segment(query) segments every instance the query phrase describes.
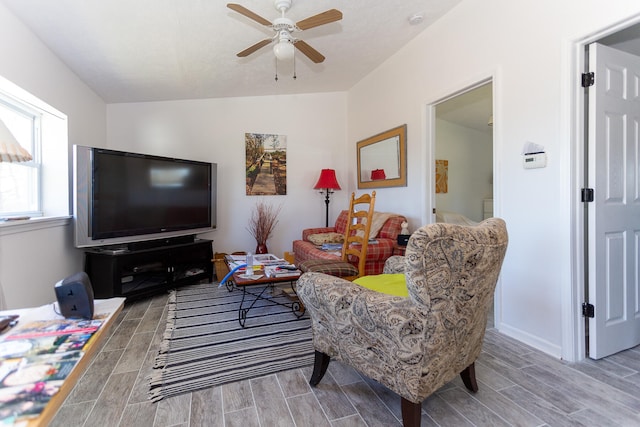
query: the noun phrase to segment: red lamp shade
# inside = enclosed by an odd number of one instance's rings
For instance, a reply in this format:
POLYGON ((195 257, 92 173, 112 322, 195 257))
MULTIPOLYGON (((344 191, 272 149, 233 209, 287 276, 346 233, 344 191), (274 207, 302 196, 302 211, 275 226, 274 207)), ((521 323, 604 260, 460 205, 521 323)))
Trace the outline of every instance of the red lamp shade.
POLYGON ((376 169, 371 171, 371 180, 382 180, 386 179, 386 175, 384 169, 376 169))
POLYGON ((317 182, 314 187, 314 189, 321 189, 342 190, 336 179, 335 170, 331 169, 322 169, 320 176, 317 182))

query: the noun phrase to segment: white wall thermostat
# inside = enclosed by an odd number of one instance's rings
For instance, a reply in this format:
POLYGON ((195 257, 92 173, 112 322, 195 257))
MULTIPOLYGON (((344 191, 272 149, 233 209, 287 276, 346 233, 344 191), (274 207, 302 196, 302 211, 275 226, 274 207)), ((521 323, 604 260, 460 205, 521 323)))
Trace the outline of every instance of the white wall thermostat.
POLYGON ((535 153, 527 153, 523 155, 523 167, 526 169, 541 168, 546 167, 547 161, 547 156, 545 152, 539 152, 535 153))

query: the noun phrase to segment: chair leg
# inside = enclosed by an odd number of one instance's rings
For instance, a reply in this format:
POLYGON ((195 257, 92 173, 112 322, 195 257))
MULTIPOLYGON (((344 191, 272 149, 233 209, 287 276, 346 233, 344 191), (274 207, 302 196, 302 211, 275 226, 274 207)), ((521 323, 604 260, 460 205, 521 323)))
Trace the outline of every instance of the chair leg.
POLYGON ((321 380, 326 372, 330 361, 330 356, 316 350, 315 352, 314 367, 312 375, 310 381, 310 385, 314 386, 318 384, 321 380))
POLYGON ((403 427, 420 427, 421 421, 421 403, 415 403, 408 400, 403 397, 401 399, 401 409, 402 415, 403 427))
POLYGON ((478 392, 478 387, 475 374, 475 365, 476 364, 472 363, 460 373, 463 382, 467 389, 473 392, 478 392))

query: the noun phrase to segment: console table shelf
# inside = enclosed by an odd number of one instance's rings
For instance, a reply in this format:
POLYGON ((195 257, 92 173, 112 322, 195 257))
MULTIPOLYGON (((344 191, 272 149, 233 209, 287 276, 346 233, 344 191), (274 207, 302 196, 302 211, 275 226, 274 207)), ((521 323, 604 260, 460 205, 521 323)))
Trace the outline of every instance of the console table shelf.
MULTIPOLYGON (((94 318, 104 317, 104 322, 82 349, 83 354, 79 361, 65 379, 57 393, 53 395, 40 415, 36 418, 14 424, 29 427, 42 427, 50 425, 51 421, 84 372, 91 363, 93 358, 110 335, 110 328, 115 325, 119 314, 123 308, 125 300, 121 298, 94 300, 94 318)), ((34 321, 44 321, 64 318, 57 313, 56 303, 38 307, 1 311, 0 315, 18 314, 20 318, 18 325, 13 329, 7 330, 0 335, 0 342, 9 335, 34 321)))
POLYGON ((94 293, 96 298, 110 298, 115 296, 130 297, 142 297, 175 287, 195 283, 204 279, 213 280, 212 249, 212 240, 198 239, 192 242, 175 244, 157 247, 126 251, 112 251, 101 249, 90 249, 85 252, 85 270, 91 280, 94 293))

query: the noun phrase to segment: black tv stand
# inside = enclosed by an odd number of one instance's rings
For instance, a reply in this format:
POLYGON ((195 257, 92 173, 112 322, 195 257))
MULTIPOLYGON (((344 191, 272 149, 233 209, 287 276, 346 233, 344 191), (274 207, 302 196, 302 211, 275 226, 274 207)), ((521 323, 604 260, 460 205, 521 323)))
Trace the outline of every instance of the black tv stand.
POLYGON ((148 296, 172 288, 205 280, 213 281, 212 240, 196 239, 192 236, 188 239, 172 239, 153 241, 155 244, 138 246, 124 250, 105 250, 97 248, 85 251, 85 270, 90 277, 95 298, 110 298, 116 296, 123 296, 129 298, 148 296))
POLYGON ((195 235, 188 235, 182 236, 172 237, 164 239, 159 239, 146 241, 132 242, 127 245, 128 251, 136 251, 140 250, 157 248, 161 247, 192 243, 195 241, 195 235))

